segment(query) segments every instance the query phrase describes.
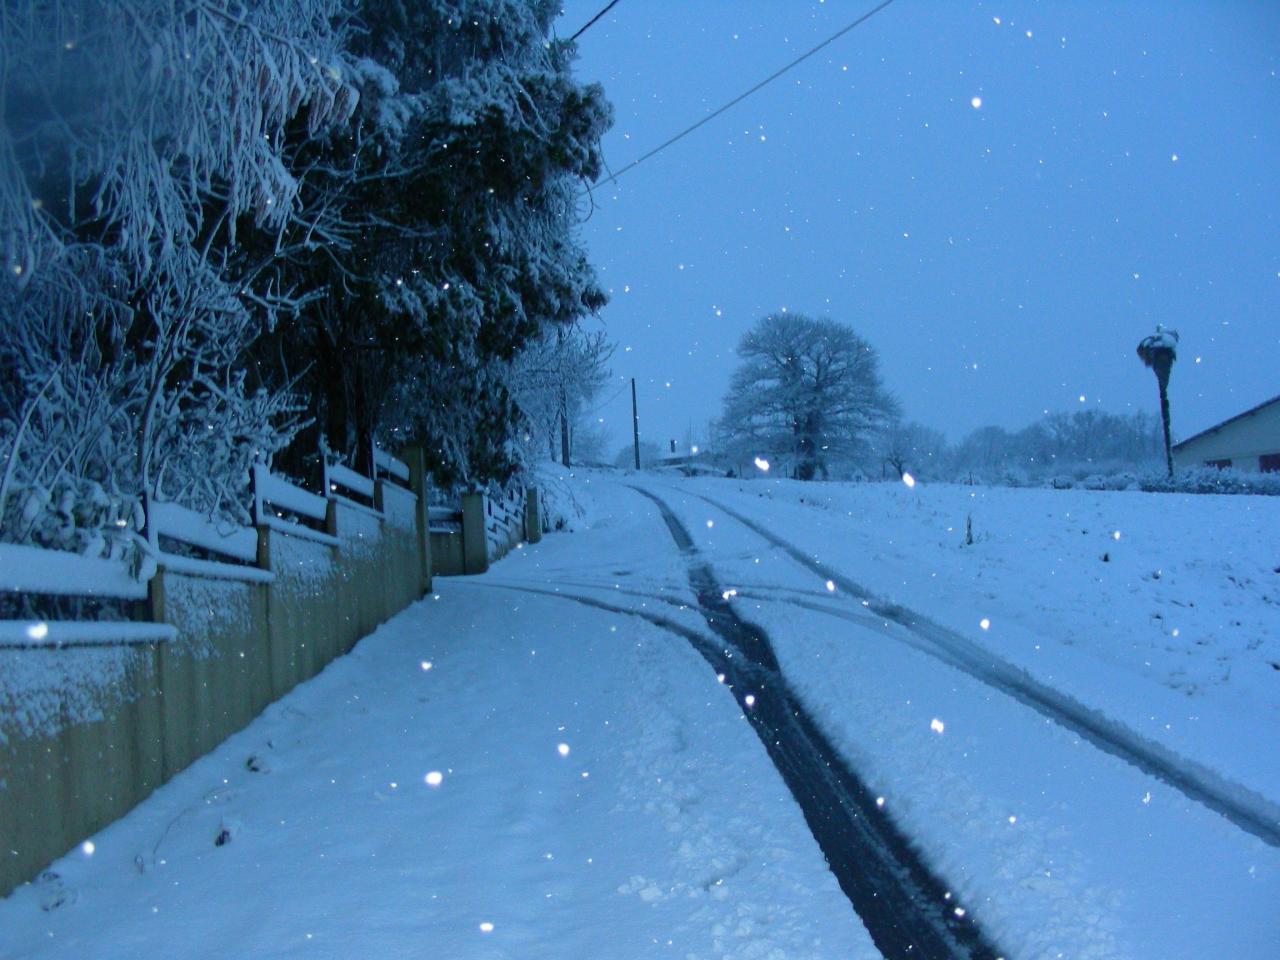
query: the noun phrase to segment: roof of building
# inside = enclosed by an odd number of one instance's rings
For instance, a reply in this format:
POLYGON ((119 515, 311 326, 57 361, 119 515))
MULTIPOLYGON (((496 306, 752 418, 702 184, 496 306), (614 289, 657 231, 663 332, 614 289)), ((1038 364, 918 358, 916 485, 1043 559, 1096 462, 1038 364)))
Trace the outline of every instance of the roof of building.
POLYGON ((1174 450, 1183 447, 1198 439, 1212 434, 1237 421, 1255 414, 1264 409, 1280 402, 1280 394, 1221 422, 1187 438, 1174 445, 1174 450))

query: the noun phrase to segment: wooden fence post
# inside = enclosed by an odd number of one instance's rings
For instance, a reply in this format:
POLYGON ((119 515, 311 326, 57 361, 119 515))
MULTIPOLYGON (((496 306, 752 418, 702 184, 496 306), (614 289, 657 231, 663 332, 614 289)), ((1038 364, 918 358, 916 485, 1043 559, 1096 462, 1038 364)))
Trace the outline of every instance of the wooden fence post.
POLYGON ((540 542, 542 536, 541 515, 538 488, 533 485, 525 489, 524 516, 524 538, 528 543, 533 544, 540 542))
POLYGON ((467 575, 481 574, 488 570, 488 552, 487 548, 485 496, 479 492, 463 493, 461 498, 462 512, 463 560, 463 572, 467 575))
POLYGON ((426 467, 425 449, 419 445, 410 445, 401 450, 401 457, 408 464, 410 475, 410 487, 417 497, 415 512, 415 527, 417 534, 422 595, 426 596, 432 590, 432 563, 430 545, 430 526, 428 497, 430 480, 426 467))

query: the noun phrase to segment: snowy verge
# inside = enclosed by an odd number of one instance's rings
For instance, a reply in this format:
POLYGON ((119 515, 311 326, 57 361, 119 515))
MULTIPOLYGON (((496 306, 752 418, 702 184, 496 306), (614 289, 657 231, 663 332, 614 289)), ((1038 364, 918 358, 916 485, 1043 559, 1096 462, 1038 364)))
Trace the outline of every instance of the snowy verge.
POLYGON ((530 471, 530 482, 538 487, 544 512, 543 521, 544 529, 552 531, 581 531, 592 527, 597 511, 595 501, 591 491, 592 481, 600 472, 589 468, 566 468, 552 461, 543 461, 530 471))

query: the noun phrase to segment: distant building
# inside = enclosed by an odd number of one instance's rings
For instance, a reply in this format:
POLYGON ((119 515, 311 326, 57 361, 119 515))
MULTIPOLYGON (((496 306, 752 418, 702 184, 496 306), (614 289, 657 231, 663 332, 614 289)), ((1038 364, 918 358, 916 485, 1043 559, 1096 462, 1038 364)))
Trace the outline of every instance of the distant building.
POLYGON ((1212 466, 1250 472, 1280 472, 1280 396, 1277 396, 1176 444, 1173 448, 1175 466, 1181 468, 1212 466))

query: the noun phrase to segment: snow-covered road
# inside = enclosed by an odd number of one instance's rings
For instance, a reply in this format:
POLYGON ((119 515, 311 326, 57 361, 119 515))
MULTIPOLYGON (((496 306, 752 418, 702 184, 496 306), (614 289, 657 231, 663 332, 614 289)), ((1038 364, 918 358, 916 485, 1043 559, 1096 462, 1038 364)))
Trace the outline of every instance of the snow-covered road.
POLYGON ((437 581, 438 596, 406 611, 120 821, 51 868, 59 876, 21 889, 0 905, 0 957, 535 957, 816 958, 892 956, 945 919, 942 939, 910 956, 1003 955, 1012 958, 1273 958, 1280 939, 1280 851, 1271 842, 1265 763, 1246 790, 1231 779, 1249 763, 1213 765, 1210 748, 1185 757, 1177 741, 1152 745, 1101 692, 1026 673, 978 644, 958 652, 904 627, 899 609, 850 589, 867 578, 857 543, 828 518, 792 504, 754 504, 725 484, 586 474, 571 481, 593 515, 589 527, 515 552, 483 577, 437 581), (1254 830, 1137 757, 1107 746, 1112 735, 1198 776, 1258 823, 1254 830), (792 720, 819 751, 831 750, 829 778, 794 765, 783 743, 792 720), (1083 730, 999 678, 1108 720, 1098 731, 1083 730), (905 891, 917 900, 912 918, 889 902, 905 891), (879 854, 857 845, 860 830, 884 840, 879 854))
MULTIPOLYGON (((978 644, 948 648, 902 626, 911 610, 845 588, 866 563, 827 514, 747 500, 723 482, 634 480, 670 507, 694 538, 698 563, 708 564, 738 614, 763 629, 788 683, 851 768, 875 789, 885 808, 948 887, 956 909, 977 917, 988 936, 1012 957, 1272 957, 1280 940, 1280 922, 1268 905, 1280 895, 1280 852, 1276 848, 1275 799, 1233 782, 1228 774, 1246 767, 1249 745, 1223 743, 1187 757, 1125 722, 1131 680, 1117 675, 1112 698, 1103 683, 1089 702, 1042 682, 978 644), (822 574, 803 560, 816 554, 828 561, 822 574), (733 499, 731 513, 715 506, 717 498, 733 499)), ((579 565, 544 554, 526 556, 500 573, 512 577, 522 564, 582 595, 635 603, 673 595, 682 577, 668 566, 620 565, 584 576, 579 565)), ((605 513, 635 509, 607 475, 593 478, 598 509, 605 513)), ((1097 669, 1079 680, 1100 683, 1097 669)), ((954 632, 939 628, 948 640, 964 642, 954 632)), ((756 710, 770 693, 756 692, 756 710)))
POLYGON ((672 578, 683 571, 680 557, 651 505, 629 493, 630 509, 581 534, 557 536, 497 567, 488 579, 437 580, 437 597, 410 608, 109 828, 50 867, 58 877, 21 888, 0 904, 0 958, 338 958, 387 957, 494 958, 869 958, 879 956, 830 872, 793 801, 732 696, 685 638, 633 617, 497 586, 502 575, 529 569, 523 558, 566 558, 581 578, 629 564, 643 577, 672 578))

